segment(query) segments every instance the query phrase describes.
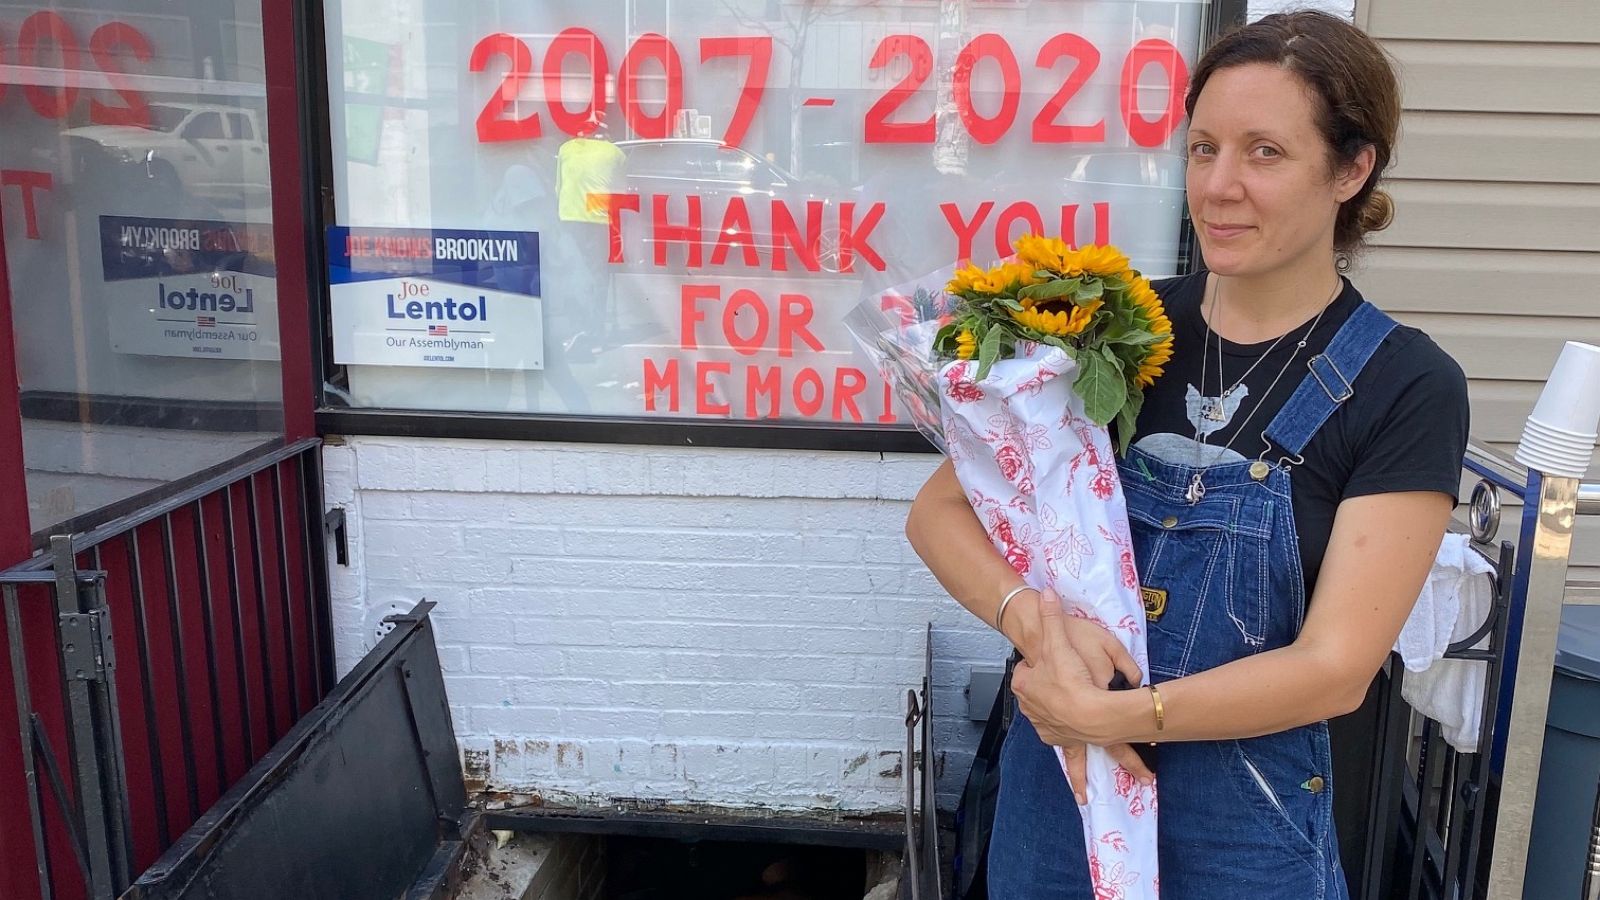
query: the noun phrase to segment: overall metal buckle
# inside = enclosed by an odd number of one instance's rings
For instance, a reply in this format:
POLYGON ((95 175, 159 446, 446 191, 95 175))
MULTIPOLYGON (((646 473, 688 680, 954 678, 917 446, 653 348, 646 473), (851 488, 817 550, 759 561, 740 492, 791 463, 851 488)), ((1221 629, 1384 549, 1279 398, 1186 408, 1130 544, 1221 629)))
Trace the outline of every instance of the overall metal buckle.
POLYGON ((1315 379, 1335 404, 1341 404, 1353 396, 1353 389, 1349 381, 1332 361, 1324 354, 1319 354, 1308 360, 1308 368, 1315 379), (1325 364, 1340 383, 1342 390, 1338 395, 1331 389, 1316 366, 1319 361, 1325 364))

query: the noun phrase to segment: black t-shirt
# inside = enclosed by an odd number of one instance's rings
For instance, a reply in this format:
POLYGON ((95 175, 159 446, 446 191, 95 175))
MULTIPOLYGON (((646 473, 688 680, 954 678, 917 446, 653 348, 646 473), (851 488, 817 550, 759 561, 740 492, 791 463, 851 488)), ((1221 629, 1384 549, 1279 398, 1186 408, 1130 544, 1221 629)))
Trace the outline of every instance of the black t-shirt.
MULTIPOLYGON (((1304 464, 1292 467, 1291 490, 1307 591, 1310 598, 1327 547, 1337 506, 1344 498, 1390 492, 1432 490, 1456 496, 1470 426, 1466 378, 1457 363, 1420 330, 1402 325, 1391 332, 1353 382, 1354 395, 1337 409, 1303 450, 1304 464)), ((1265 448, 1260 436, 1309 371, 1304 361, 1321 352, 1363 299, 1348 281, 1308 337, 1309 320, 1291 331, 1268 353, 1272 340, 1247 346, 1221 340, 1221 387, 1218 376, 1218 337, 1213 333, 1204 378, 1201 373, 1206 326, 1200 311, 1207 279, 1203 271, 1154 283, 1174 326, 1174 355, 1164 374, 1146 393, 1134 443, 1161 459, 1189 463, 1258 457, 1265 448), (1209 447, 1198 447, 1199 429, 1213 424, 1200 415, 1201 397, 1218 397, 1243 376, 1244 380, 1223 405, 1221 428, 1206 435, 1209 447), (1218 458, 1217 450, 1232 441, 1230 452, 1218 458), (1295 345, 1304 337, 1308 345, 1302 350, 1295 345)), ((1276 446, 1268 456, 1273 462, 1285 454, 1276 446)))

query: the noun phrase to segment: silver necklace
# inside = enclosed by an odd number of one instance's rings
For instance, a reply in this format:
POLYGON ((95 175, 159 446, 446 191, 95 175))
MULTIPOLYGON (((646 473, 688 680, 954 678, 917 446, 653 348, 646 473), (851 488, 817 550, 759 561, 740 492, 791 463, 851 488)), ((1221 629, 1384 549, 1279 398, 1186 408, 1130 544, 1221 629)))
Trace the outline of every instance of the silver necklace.
MULTIPOLYGON (((1230 438, 1209 462, 1204 464, 1195 472, 1185 493, 1185 500, 1193 506, 1205 496, 1204 473, 1209 467, 1224 456, 1260 409, 1297 358, 1301 350, 1305 349, 1324 315, 1343 290, 1343 280, 1339 279, 1333 293, 1323 305, 1283 366, 1230 438)), ((1245 373, 1246 378, 1292 330, 1279 337, 1245 373)), ((1252 476, 1259 480, 1267 476, 1266 463, 1258 461, 1261 471, 1252 466, 1252 476)), ((1212 332, 1209 319, 1207 320, 1204 347, 1209 348, 1212 332)), ((1219 389, 1223 381, 1221 373, 1221 338, 1218 334, 1219 354, 1219 389)), ((1203 350, 1201 391, 1203 395, 1206 354, 1203 350)), ((1223 396, 1224 398, 1244 381, 1242 376, 1223 396)), ((1216 316, 1216 303, 1220 293, 1213 293, 1213 316, 1216 316)), ((1207 445, 1208 435, 1200 435, 1200 444, 1207 445)))
MULTIPOLYGON (((1216 336, 1219 347, 1218 373, 1219 397, 1213 398, 1205 396, 1205 381, 1211 334, 1210 320, 1206 320, 1206 339, 1203 346, 1201 396, 1201 414, 1207 421, 1224 422, 1226 418, 1226 402, 1255 369, 1274 351, 1290 332, 1282 333, 1230 387, 1224 387, 1223 363, 1225 355, 1221 346, 1221 336, 1216 336)), ((1220 307, 1220 277, 1212 285, 1212 318, 1218 318, 1220 307)), ((1200 443, 1207 443, 1210 432, 1200 435, 1200 443)))

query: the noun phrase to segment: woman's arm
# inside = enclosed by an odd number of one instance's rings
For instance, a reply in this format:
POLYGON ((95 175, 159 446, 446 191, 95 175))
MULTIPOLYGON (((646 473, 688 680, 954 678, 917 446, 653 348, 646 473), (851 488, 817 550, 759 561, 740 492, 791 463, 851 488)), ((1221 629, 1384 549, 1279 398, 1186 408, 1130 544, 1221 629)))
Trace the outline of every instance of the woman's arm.
MULTIPOLYGON (((971 506, 948 459, 932 475, 914 499, 906 524, 906 534, 912 546, 941 585, 967 610, 993 628, 1001 599, 1024 581, 992 543, 971 506)), ((1136 663, 1116 637, 1095 623, 1075 617, 1065 624, 1071 642, 1092 674, 1105 676, 1101 684, 1108 683, 1114 670, 1120 670, 1135 685, 1143 677, 1136 663)), ((1006 609, 1002 632, 1027 658, 1036 653, 1041 634, 1039 592, 1028 589, 1016 595, 1006 609)))
MULTIPOLYGON (((993 628, 1000 600, 1023 580, 993 545, 971 506, 948 459, 934 473, 915 498, 906 525, 909 542, 944 588, 967 610, 993 628)), ((1059 623, 1054 633, 1063 643, 1053 656, 1061 665, 1073 665, 1080 681, 1106 685, 1118 669, 1135 685, 1143 678, 1140 669, 1118 638, 1091 621, 1074 617, 1059 623)), ((1040 645, 1043 635, 1039 591, 1029 590, 1017 594, 1008 606, 1003 624, 1005 635, 1029 660, 1042 652, 1040 645)), ((1080 741, 1056 741, 1065 754, 1070 782, 1080 803, 1086 802, 1086 753, 1080 741)), ((1102 745, 1116 762, 1147 784, 1154 777, 1141 759, 1125 743, 1105 741, 1102 745)))
MULTIPOLYGON (((1165 729, 1156 732, 1152 697, 1148 691, 1108 692, 1091 683, 1072 659, 1057 663, 1054 640, 1040 639, 1042 657, 1019 667, 1012 683, 1022 709, 1048 743, 1079 739, 1094 742, 1210 740, 1241 738, 1277 732, 1350 712, 1360 705, 1373 677, 1387 656, 1413 606, 1437 552, 1452 510, 1452 499, 1435 491, 1365 495, 1344 501, 1338 507, 1326 556, 1303 629, 1294 644, 1158 685, 1164 706, 1165 729)), ((1046 603, 1040 622, 1046 630, 1061 626, 1059 609, 1046 603)))
MULTIPOLYGON (((910 544, 945 590, 962 606, 990 627, 994 627, 998 605, 1006 593, 1023 582, 1020 576, 992 544, 958 480, 951 462, 946 459, 926 482, 914 500, 904 528, 910 544)), ((1038 636, 1038 594, 1033 591, 1025 591, 1014 598, 1006 610, 1004 633, 1026 656, 1038 636)))

